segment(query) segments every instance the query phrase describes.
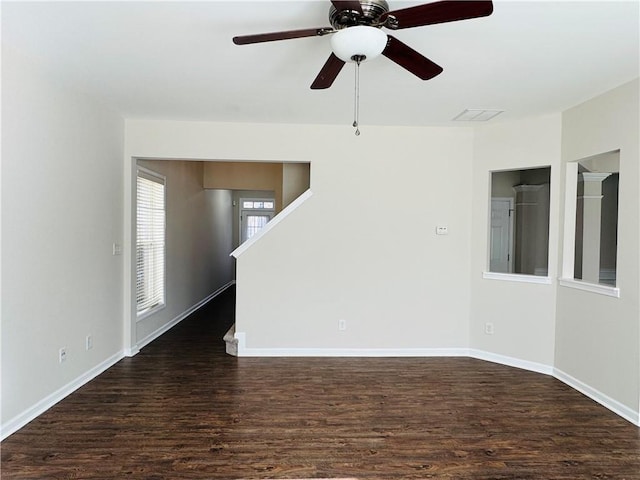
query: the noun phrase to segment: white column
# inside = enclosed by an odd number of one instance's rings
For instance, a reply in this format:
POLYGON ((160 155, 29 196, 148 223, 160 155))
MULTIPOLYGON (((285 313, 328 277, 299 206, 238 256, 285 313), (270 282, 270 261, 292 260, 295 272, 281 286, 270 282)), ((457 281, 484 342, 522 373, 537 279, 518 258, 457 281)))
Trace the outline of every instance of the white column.
POLYGON ((583 215, 582 230, 582 280, 591 283, 598 284, 600 280, 600 252, 601 230, 601 202, 603 197, 602 192, 602 182, 612 173, 604 173, 584 172, 578 175, 578 181, 583 184, 583 194, 578 197, 578 203, 582 202, 582 211, 583 215))

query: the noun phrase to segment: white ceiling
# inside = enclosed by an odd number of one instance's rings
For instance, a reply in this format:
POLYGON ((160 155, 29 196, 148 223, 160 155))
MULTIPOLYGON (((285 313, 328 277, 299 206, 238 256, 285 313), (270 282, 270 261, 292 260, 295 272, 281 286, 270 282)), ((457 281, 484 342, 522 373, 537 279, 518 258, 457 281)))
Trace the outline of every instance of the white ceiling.
MULTIPOLYGON (((351 124, 353 113, 354 67, 347 65, 329 90, 311 90, 309 86, 330 54, 329 37, 316 37, 242 46, 231 43, 234 35, 328 26, 329 1, 234 1, 186 2, 2 2, 2 47, 18 50, 65 83, 101 98, 127 117, 267 123, 351 124)), ((506 110, 495 121, 561 111, 639 76, 640 38, 640 2, 495 1, 493 15, 483 18, 402 30, 393 35, 445 68, 443 73, 431 81, 421 81, 383 56, 361 67, 361 123, 383 125, 446 125, 465 108, 506 110)), ((388 0, 392 10, 423 3, 388 0)))

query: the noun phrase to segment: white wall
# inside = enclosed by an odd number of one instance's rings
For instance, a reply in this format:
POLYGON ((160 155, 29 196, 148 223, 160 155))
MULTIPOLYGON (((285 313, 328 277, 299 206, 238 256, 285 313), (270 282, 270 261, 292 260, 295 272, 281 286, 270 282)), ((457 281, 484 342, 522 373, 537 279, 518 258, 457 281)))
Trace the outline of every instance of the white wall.
POLYGON ((2 414, 3 434, 12 427, 19 426, 46 398, 96 367, 117 359, 122 347, 122 257, 112 255, 114 242, 122 243, 123 203, 122 157, 124 122, 118 115, 78 93, 58 86, 14 52, 3 49, 2 67, 2 414), (64 364, 58 363, 58 349, 66 346, 68 358, 64 364), (93 349, 85 351, 85 337, 88 333, 93 336, 93 349))
POLYGON ((232 250, 232 195, 230 190, 204 190, 203 185, 203 163, 193 161, 146 161, 140 160, 139 164, 165 176, 167 228, 166 235, 166 307, 154 314, 145 317, 136 323, 136 340, 138 344, 144 344, 167 325, 180 318, 193 307, 233 280, 233 263, 229 255, 232 250))
POLYGON ((349 126, 238 125, 195 122, 128 121, 126 128, 128 141, 125 156, 272 161, 311 161, 313 197, 238 259, 238 293, 237 331, 247 332, 247 345, 256 348, 317 348, 386 349, 455 348, 468 346, 469 274, 472 130, 460 128, 365 127, 357 138, 349 126), (449 236, 435 236, 435 225, 448 225, 449 236), (338 319, 347 319, 347 330, 338 332, 338 319))
MULTIPOLYGON (((619 225, 617 255, 617 285, 620 289, 620 299, 560 286, 558 290, 557 313, 556 368, 584 385, 630 409, 637 417, 640 410, 640 246, 639 139, 639 81, 635 80, 567 111, 562 116, 563 135, 561 181, 564 186, 566 163, 594 155, 620 149, 619 225)), ((564 198, 559 221, 564 222, 564 198)), ((563 239, 560 235, 560 246, 563 239)))
MULTIPOLYGON (((559 113, 514 122, 489 124, 477 128, 474 149, 473 172, 473 217, 472 242, 470 344, 472 348, 548 367, 553 366, 554 358, 556 285, 552 284, 536 284, 502 280, 484 279, 482 273, 488 270, 490 174, 492 170, 516 169, 551 166, 550 225, 550 239, 557 238, 560 182, 559 177, 561 134, 559 113), (483 331, 486 322, 494 323, 494 335, 487 335, 483 331)), ((552 280, 556 278, 557 248, 555 241, 550 240, 549 259, 549 275, 552 280)))
POLYGON ((132 312, 132 239, 134 158, 312 162, 312 197, 239 258, 238 331, 245 332, 249 349, 310 349, 428 353, 471 349, 538 365, 550 365, 637 413, 640 403, 639 252, 638 81, 568 111, 562 118, 553 115, 506 124, 495 123, 477 130, 445 128, 365 127, 357 138, 349 126, 239 125, 217 123, 127 120, 124 124, 117 115, 79 94, 65 90, 3 50, 2 197, 2 424, 15 424, 73 383, 120 357, 123 346, 132 353, 140 336, 132 312), (556 287, 483 280, 480 275, 486 267, 489 170, 552 165, 550 278, 557 278, 560 211, 559 145, 562 126, 562 158, 566 161, 621 148, 619 271, 620 300, 558 287, 554 318, 556 287), (486 320, 495 323, 495 335, 488 337, 480 331, 486 320), (112 243, 123 241, 123 257, 112 256, 112 243), (68 362, 58 365, 58 348, 67 347, 68 362), (435 236, 435 225, 449 226, 449 236, 435 236), (85 335, 94 335, 94 349, 84 351, 85 335), (338 319, 347 319, 347 330, 338 332, 338 319), (502 309, 505 301, 517 310, 502 309))

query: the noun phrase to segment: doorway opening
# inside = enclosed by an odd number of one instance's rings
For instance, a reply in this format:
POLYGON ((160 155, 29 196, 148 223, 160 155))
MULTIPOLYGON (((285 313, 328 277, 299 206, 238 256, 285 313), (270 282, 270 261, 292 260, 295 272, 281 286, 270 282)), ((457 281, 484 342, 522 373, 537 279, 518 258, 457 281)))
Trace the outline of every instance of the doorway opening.
POLYGON ((128 308, 125 330, 126 353, 130 357, 172 327, 184 312, 191 312, 236 282, 235 258, 229 256, 245 239, 254 235, 269 221, 310 188, 310 166, 309 162, 293 163, 271 162, 237 162, 148 158, 134 158, 131 165, 131 216, 127 218, 132 230, 124 252, 135 252, 139 234, 137 230, 138 224, 137 173, 139 165, 158 173, 165 179, 166 217, 163 222, 166 238, 165 249, 164 290, 163 309, 150 309, 145 315, 137 316, 136 292, 138 255, 126 253, 129 272, 127 276, 128 308))

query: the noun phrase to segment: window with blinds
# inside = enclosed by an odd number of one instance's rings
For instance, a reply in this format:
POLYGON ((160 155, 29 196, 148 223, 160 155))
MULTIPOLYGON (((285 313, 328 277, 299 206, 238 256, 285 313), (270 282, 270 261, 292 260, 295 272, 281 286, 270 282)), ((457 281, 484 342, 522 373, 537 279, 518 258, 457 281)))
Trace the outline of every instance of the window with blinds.
POLYGON ((165 301, 165 178, 153 172, 139 167, 137 174, 137 210, 136 273, 136 292, 137 314, 141 316, 163 306, 165 301))

